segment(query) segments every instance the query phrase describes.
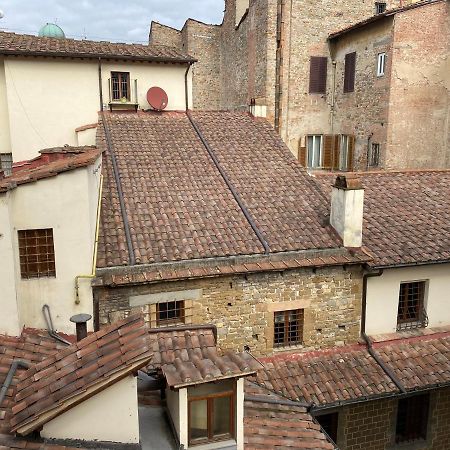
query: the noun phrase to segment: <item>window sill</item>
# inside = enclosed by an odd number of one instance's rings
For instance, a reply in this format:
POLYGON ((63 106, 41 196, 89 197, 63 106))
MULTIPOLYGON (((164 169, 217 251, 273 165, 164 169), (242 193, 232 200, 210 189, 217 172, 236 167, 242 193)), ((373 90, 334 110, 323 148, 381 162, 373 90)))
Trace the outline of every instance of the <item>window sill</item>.
POLYGON ((235 450, 237 447, 236 441, 232 439, 227 439, 229 440, 225 440, 214 442, 203 444, 196 444, 192 443, 188 446, 194 448, 197 450, 211 450, 220 449, 235 450))
POLYGON ((304 344, 302 343, 298 343, 298 344, 282 346, 274 346, 273 348, 273 352, 286 352, 296 350, 301 350, 305 348, 304 344))

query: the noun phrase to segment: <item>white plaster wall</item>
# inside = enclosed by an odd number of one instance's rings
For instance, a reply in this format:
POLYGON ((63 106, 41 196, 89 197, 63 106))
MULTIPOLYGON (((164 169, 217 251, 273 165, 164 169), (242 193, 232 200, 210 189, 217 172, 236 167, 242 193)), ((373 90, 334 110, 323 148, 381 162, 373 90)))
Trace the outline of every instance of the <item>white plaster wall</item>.
POLYGON ((76 132, 77 138, 77 145, 80 146, 91 146, 96 145, 96 138, 97 128, 90 128, 88 129, 76 132))
POLYGON ((368 335, 375 334, 392 333, 396 330, 400 282, 428 280, 425 296, 425 305, 429 321, 429 327, 438 327, 450 325, 450 264, 430 265, 408 268, 386 269, 381 277, 368 278, 367 291, 367 307, 366 330, 368 335))
POLYGON ((100 441, 133 444, 139 443, 139 432, 137 386, 136 378, 131 375, 71 409, 46 424, 41 432, 41 437, 52 439, 76 439, 88 441, 100 441))
POLYGON ((167 388, 166 391, 166 402, 169 413, 174 427, 177 434, 178 439, 180 439, 180 414, 179 395, 179 391, 175 391, 167 388))
POLYGON ((0 334, 4 334, 18 336, 20 331, 18 312, 16 286, 15 282, 14 263, 15 259, 14 250, 12 242, 12 233, 10 220, 9 193, 0 194, 0 255, 1 260, 0 267, 0 284, 1 288, 0 303, 0 334))
POLYGON ((235 22, 237 26, 239 23, 246 11, 249 7, 249 0, 236 0, 236 18, 235 22))
MULTIPOLYGON (((97 122, 100 107, 99 94, 98 62, 90 60, 83 60, 32 58, 7 58, 5 62, 5 74, 10 133, 14 161, 26 160, 37 156, 40 149, 68 144, 77 145, 78 141, 75 129, 86 124, 97 122)), ((149 109, 146 97, 147 90, 153 86, 160 86, 168 93, 169 99, 167 110, 185 110, 185 77, 186 65, 162 64, 139 62, 116 63, 105 60, 102 64, 102 83, 104 104, 107 108, 109 97, 108 81, 111 71, 130 71, 130 80, 138 79, 138 97, 141 109, 149 109)), ((6 90, 0 89, 0 119, 5 113, 4 101, 2 107, 2 93, 6 90)), ((192 104, 192 78, 191 73, 188 78, 189 99, 192 104)), ((2 121, 0 130, 7 130, 2 121)), ((2 75, 0 75, 0 88, 2 85, 2 75)))
MULTIPOLYGON (((94 165, 64 173, 57 176, 21 186, 12 191, 10 197, 10 205, 13 229, 13 247, 18 248, 17 230, 49 228, 53 229, 56 269, 56 277, 49 277, 26 279, 21 279, 18 251, 15 257, 15 273, 19 310, 20 326, 46 328, 41 309, 44 304, 48 304, 51 310, 54 326, 58 331, 73 334, 75 326, 68 320, 72 315, 80 313, 93 314, 93 306, 91 280, 80 280, 80 305, 75 305, 75 276, 91 273, 95 232, 98 186, 100 175, 100 159, 94 165)), ((88 324, 92 330, 92 320, 88 324)))
POLYGON ((5 70, 4 62, 3 58, 0 58, 0 153, 7 153, 11 152, 11 147, 9 125, 9 119, 7 97, 6 85, 5 70))

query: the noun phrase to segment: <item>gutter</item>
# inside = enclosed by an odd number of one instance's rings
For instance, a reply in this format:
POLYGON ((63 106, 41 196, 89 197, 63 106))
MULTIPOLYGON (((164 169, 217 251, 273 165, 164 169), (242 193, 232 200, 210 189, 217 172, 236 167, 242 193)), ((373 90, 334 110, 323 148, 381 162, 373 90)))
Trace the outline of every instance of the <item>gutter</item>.
POLYGON ((260 242, 264 249, 265 254, 270 254, 270 249, 268 243, 258 228, 253 218, 241 199, 239 194, 231 182, 221 165, 213 150, 208 143, 193 119, 191 112, 187 109, 186 113, 192 126, 208 153, 217 169, 228 187, 241 210, 260 242))
POLYGON ((12 363, 9 370, 5 380, 0 391, 0 407, 3 402, 9 388, 13 380, 13 378, 18 368, 21 367, 25 369, 28 369, 29 365, 26 361, 19 359, 15 359, 12 363))
POLYGON ((188 81, 188 74, 193 62, 190 62, 188 66, 185 73, 185 110, 188 111, 189 109, 189 100, 188 81))

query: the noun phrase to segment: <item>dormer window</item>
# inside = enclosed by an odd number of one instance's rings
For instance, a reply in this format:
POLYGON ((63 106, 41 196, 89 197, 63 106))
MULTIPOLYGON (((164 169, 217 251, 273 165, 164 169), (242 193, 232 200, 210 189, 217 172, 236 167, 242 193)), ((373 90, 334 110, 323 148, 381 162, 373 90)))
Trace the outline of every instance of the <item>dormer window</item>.
POLYGON ((129 72, 111 72, 111 83, 112 101, 131 101, 130 92, 130 76, 129 72))

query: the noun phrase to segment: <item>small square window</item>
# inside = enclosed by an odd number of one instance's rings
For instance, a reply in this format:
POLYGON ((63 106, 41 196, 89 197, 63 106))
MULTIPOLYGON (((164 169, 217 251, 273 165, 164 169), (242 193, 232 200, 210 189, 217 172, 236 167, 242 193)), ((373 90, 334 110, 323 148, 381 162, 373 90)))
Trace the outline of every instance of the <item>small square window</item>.
POLYGON ((184 301, 171 301, 167 302, 157 303, 157 319, 156 321, 158 326, 184 324, 185 322, 185 306, 184 301))
POLYGON ((320 415, 315 417, 317 421, 330 438, 337 444, 338 428, 338 424, 339 412, 333 413, 320 415))
POLYGON ((11 175, 12 173, 13 162, 12 153, 0 153, 0 170, 3 171, 4 175, 7 176, 11 175))
POLYGON ((387 4, 384 2, 375 2, 375 13, 377 14, 381 14, 385 12, 386 10, 387 4))
POLYGON ((386 54, 387 53, 379 53, 377 59, 377 77, 381 77, 385 75, 386 54))
POLYGON ((126 101, 130 101, 130 76, 129 72, 111 72, 111 97, 112 101, 120 101, 124 100, 126 101))
POLYGON ((397 330, 401 330, 426 327, 428 323, 428 319, 425 311, 424 302, 426 281, 416 281, 414 282, 400 283, 400 287, 397 322, 397 330))
POLYGON ((401 443, 412 442, 426 439, 427 434, 429 411, 429 406, 430 398, 429 394, 410 397, 398 400, 398 404, 395 439, 396 443, 401 443))
POLYGON ((19 230, 18 233, 21 277, 25 279, 44 277, 56 277, 54 246, 52 229, 36 229, 34 230, 19 230))
POLYGON ((279 311, 274 313, 274 346, 279 347, 293 345, 302 343, 303 339, 304 311, 303 309, 296 309, 298 310, 279 311))

